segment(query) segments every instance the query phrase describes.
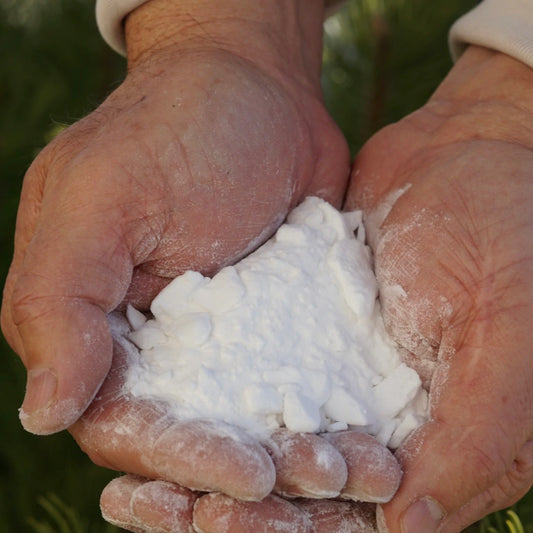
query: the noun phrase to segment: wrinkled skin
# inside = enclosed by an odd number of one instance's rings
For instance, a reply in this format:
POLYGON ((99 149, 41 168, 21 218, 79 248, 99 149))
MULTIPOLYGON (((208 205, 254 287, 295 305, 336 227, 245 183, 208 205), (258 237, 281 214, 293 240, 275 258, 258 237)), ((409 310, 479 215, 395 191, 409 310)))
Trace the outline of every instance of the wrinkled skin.
MULTIPOLYGON (((347 442, 383 459, 384 470, 367 484, 370 477, 355 454, 344 455, 333 444, 317 436, 279 433, 262 445, 233 428, 200 422, 178 423, 167 415, 164 405, 137 401, 121 394, 125 358, 118 333, 113 341, 108 321, 111 312, 130 303, 143 310, 169 280, 190 268, 209 274, 253 250, 275 230, 290 209, 309 195, 317 195, 340 207, 349 173, 349 155, 345 141, 322 104, 317 68, 307 65, 301 70, 279 66, 270 58, 263 62, 211 46, 197 46, 194 40, 139 54, 132 45, 127 79, 96 111, 61 134, 36 158, 25 178, 17 222, 15 254, 4 291, 2 310, 2 331, 28 369, 28 386, 20 417, 27 430, 43 435, 67 428, 96 464, 147 477, 160 479, 203 491, 221 491, 240 500, 261 500, 273 490, 287 496, 363 498, 386 502, 397 489, 401 474, 399 465, 382 445, 361 435, 346 433, 347 442), (332 460, 320 465, 326 455, 332 460), (315 72, 311 82, 307 70, 315 72)), ((322 12, 317 8, 317 28, 321 26, 322 12)), ((174 489, 190 495, 188 488, 174 489)))
POLYGON ((300 499, 290 501, 271 495, 260 502, 248 502, 233 500, 220 492, 201 496, 164 481, 151 481, 131 476, 125 476, 111 481, 102 494, 101 504, 105 516, 108 511, 113 513, 113 522, 132 532, 157 532, 188 533, 194 531, 216 532, 227 531, 242 533, 253 531, 268 533, 272 531, 328 533, 336 531, 352 531, 356 533, 374 533, 376 526, 373 507, 367 504, 337 501, 300 499))
MULTIPOLYGON (((530 96, 533 74, 528 68, 502 55, 471 47, 425 107, 372 137, 356 159, 345 207, 365 209, 386 322, 407 360, 421 373, 431 393, 431 420, 412 435, 397 452, 405 477, 391 502, 378 505, 377 525, 367 520, 365 527, 393 533, 417 531, 455 533, 492 511, 511 505, 528 491, 533 481, 533 378, 531 373, 533 336, 531 324, 533 294, 533 148, 532 144, 533 104, 530 96), (429 501, 431 513, 423 513, 429 501)), ((101 505, 115 518, 129 516, 132 531, 157 531, 154 527, 166 514, 150 515, 144 523, 127 503, 136 499, 126 487, 132 480, 121 478, 104 492, 101 505), (120 512, 109 503, 109 491, 120 490, 124 497, 120 512)), ((209 499, 197 507, 199 515, 192 517, 208 531, 215 531, 222 516, 249 522, 270 516, 272 501, 247 509, 226 498, 214 513, 209 499)), ((321 531, 301 501, 292 501, 293 525, 303 531, 321 531)), ((321 500, 321 513, 340 517, 336 500, 321 500)), ((349 507, 357 514, 357 503, 349 507)), ((147 482, 136 479, 137 487, 147 482)))

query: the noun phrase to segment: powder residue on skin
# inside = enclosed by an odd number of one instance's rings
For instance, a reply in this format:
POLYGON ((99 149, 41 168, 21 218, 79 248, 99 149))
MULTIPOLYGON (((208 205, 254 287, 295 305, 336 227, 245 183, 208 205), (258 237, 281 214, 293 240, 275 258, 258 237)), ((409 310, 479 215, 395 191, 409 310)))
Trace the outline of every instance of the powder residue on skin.
POLYGON ((355 428, 375 436, 384 444, 394 448, 427 418, 427 397, 417 373, 403 362, 394 344, 385 331, 380 311, 370 249, 366 246, 361 212, 341 213, 325 202, 316 198, 308 198, 289 215, 287 221, 267 243, 235 265, 224 268, 212 278, 190 271, 175 279, 152 302, 150 319, 130 307, 127 314, 132 329, 129 338, 140 349, 131 355, 124 388, 134 396, 167 401, 171 414, 180 419, 210 419, 241 427, 254 437, 264 439, 280 426, 296 432, 324 432, 355 428))

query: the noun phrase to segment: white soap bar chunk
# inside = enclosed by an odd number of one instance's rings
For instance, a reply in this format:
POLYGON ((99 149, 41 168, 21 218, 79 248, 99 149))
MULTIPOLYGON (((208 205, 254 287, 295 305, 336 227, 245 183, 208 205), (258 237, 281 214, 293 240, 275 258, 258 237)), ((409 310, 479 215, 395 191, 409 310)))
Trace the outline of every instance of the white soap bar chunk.
POLYGON ((346 389, 339 387, 335 387, 331 392, 331 394, 324 406, 326 415, 332 420, 344 422, 349 425, 358 426, 366 426, 372 424, 374 420, 372 416, 362 402, 353 397, 346 389))
POLYGON ((352 240, 347 243, 342 242, 338 242, 332 247, 328 256, 328 261, 339 282, 345 289, 345 296, 347 304, 351 307, 353 311, 363 318, 369 318, 374 310, 377 293, 377 284, 373 273, 363 266, 369 264, 370 260, 370 253, 368 248, 356 240, 352 240))
POLYGON ((275 388, 265 384, 265 385, 252 384, 247 386, 243 391, 243 395, 246 407, 250 412, 261 414, 270 414, 281 413, 283 409, 283 400, 281 395, 275 388))
POLYGON ((129 336, 130 340, 136 344, 142 350, 150 349, 156 346, 166 344, 167 340, 168 340, 164 332, 154 320, 148 320, 141 328, 132 332, 129 336))
POLYGON ((210 312, 221 314, 225 313, 237 307, 245 294, 245 288, 235 268, 230 266, 221 270, 212 280, 201 287, 193 296, 192 301, 198 304, 210 312))
POLYGON ((402 363, 394 369, 389 376, 385 377, 379 384, 374 387, 374 394, 376 409, 383 416, 393 418, 415 397, 421 386, 420 378, 416 372, 403 363, 402 363))
POLYGON ((184 346, 199 346, 206 342, 210 335, 212 327, 210 314, 205 312, 192 312, 194 313, 184 314, 174 321, 165 323, 163 329, 168 336, 171 336, 184 346))
POLYGON ((321 426, 321 418, 318 407, 315 402, 306 396, 297 392, 288 392, 284 395, 283 408, 283 422, 288 429, 295 432, 306 432, 313 433, 318 431, 321 426))
POLYGON ((151 307, 151 312, 158 321, 165 322, 171 322, 185 310, 187 310, 190 304, 189 299, 190 295, 195 293, 198 289, 210 281, 200 273, 192 271, 188 271, 171 282, 164 290, 160 292, 152 302, 151 307))
POLYGON ((422 424, 425 421, 412 413, 408 413, 401 421, 398 426, 394 431, 391 436, 387 441, 387 444, 392 448, 397 448, 410 433, 422 424))
POLYGON ((331 393, 331 384, 327 375, 323 372, 304 369, 302 371, 303 379, 307 385, 306 392, 310 398, 313 398, 317 405, 320 407, 327 401, 331 393))
POLYGON ((132 328, 136 330, 142 327, 146 323, 147 319, 145 315, 133 307, 129 303, 126 310, 126 317, 132 328))

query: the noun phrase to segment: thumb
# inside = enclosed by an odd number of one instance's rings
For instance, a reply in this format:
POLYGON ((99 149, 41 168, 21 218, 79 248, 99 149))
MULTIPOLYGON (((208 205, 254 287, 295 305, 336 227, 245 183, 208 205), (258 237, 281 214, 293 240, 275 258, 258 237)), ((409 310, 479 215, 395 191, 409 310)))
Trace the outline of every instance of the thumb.
POLYGON ((516 341, 514 349, 506 351, 505 358, 492 337, 486 344, 476 346, 472 338, 468 346, 460 350, 447 362, 441 361, 433 377, 431 388, 431 420, 416 431, 398 451, 398 457, 404 469, 404 477, 399 491, 390 503, 380 507, 378 512, 380 531, 389 533, 434 532, 454 532, 462 529, 491 512, 514 503, 527 489, 531 482, 530 473, 521 480, 513 474, 521 450, 531 434, 531 405, 528 363, 528 351, 516 341), (515 487, 508 483, 502 484, 502 479, 515 480, 515 487))
POLYGON ((127 290, 132 270, 130 257, 109 217, 84 216, 74 209, 70 214, 55 214, 51 217, 41 217, 48 222, 40 225, 25 250, 23 259, 16 272, 10 273, 12 290, 10 301, 10 316, 18 337, 17 347, 28 371, 26 394, 20 412, 21 422, 28 431, 38 434, 49 434, 66 428, 79 418, 94 396, 109 370, 112 357, 112 343, 106 314, 119 304, 127 290))

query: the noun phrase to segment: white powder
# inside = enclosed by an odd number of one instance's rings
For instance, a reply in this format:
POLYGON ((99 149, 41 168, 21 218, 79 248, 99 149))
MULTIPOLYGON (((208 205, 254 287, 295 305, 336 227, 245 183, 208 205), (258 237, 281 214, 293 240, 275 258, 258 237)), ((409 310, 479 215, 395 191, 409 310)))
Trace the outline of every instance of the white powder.
POLYGON ((167 401, 172 414, 181 419, 213 419, 244 428, 252 436, 262 439, 281 426, 297 432, 322 432, 356 428, 376 436, 382 443, 394 448, 427 418, 427 396, 415 371, 405 365, 385 331, 377 299, 377 288, 360 212, 340 213, 327 203, 316 198, 308 198, 290 214, 287 221, 270 241, 234 266, 226 267, 211 279, 191 270, 172 281, 151 303, 152 320, 129 307, 127 316, 132 328, 129 338, 140 349, 131 354, 124 388, 133 395, 167 401))

